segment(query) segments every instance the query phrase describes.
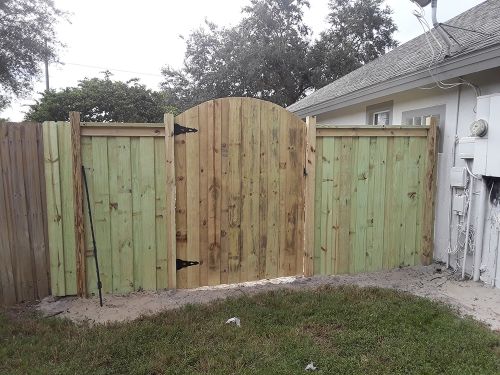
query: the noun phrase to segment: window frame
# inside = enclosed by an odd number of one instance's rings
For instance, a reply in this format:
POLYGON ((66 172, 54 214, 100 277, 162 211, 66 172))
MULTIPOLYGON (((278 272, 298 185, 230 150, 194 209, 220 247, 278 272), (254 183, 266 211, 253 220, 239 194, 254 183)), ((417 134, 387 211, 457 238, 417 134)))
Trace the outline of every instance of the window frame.
POLYGON ((371 105, 366 107, 366 124, 373 126, 391 126, 393 121, 393 101, 387 101, 371 105), (383 113, 384 112, 388 112, 388 125, 374 125, 374 120, 375 114, 383 113))

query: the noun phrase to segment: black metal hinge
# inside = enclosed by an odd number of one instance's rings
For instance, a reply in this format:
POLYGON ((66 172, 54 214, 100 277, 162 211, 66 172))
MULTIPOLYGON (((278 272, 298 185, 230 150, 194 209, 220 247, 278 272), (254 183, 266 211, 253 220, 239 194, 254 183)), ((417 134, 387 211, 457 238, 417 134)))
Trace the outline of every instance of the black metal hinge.
POLYGON ((180 270, 180 269, 196 265, 200 265, 198 261, 188 261, 180 259, 176 259, 176 270, 180 270))
POLYGON ((177 123, 174 123, 174 136, 177 135, 188 133, 193 133, 198 131, 198 129, 186 127, 181 125, 177 123))

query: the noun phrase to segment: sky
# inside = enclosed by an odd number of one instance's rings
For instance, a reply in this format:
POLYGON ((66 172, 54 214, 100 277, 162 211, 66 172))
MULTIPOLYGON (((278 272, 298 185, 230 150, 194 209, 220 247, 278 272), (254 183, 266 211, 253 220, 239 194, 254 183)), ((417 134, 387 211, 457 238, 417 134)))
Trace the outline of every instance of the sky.
MULTIPOLYGON (((162 67, 168 65, 175 68, 181 68, 185 50, 185 43, 181 36, 188 36, 191 30, 198 28, 207 19, 219 25, 236 25, 241 17, 241 8, 249 3, 249 0, 61 0, 54 0, 57 7, 70 13, 69 18, 70 22, 61 22, 55 27, 61 42, 67 46, 60 51, 59 60, 62 64, 50 64, 50 89, 58 89, 75 85, 83 78, 102 77, 101 71, 110 70, 113 74, 113 79, 122 80, 137 78, 152 89, 157 89, 162 79, 160 72, 162 67)), ((384 0, 393 10, 393 18, 399 29, 395 35, 398 42, 403 43, 422 33, 422 29, 412 14, 414 7, 410 0, 384 0)), ((314 38, 327 27, 328 0, 309 0, 310 8, 305 10, 304 18, 307 25, 311 26, 314 38)), ((0 113, 0 117, 8 118, 12 121, 22 121, 28 105, 33 103, 46 86, 42 75, 34 86, 33 94, 23 99, 14 100, 10 108, 0 113)), ((486 0, 438 0, 438 20, 443 22, 486 0)), ((426 9, 426 16, 430 23, 431 13, 429 5, 426 9)))

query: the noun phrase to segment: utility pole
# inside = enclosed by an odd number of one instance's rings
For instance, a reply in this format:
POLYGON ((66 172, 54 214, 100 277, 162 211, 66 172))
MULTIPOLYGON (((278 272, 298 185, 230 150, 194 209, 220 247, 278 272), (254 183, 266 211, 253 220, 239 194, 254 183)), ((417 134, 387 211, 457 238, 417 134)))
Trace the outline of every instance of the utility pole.
POLYGON ((46 87, 46 91, 47 93, 50 89, 49 78, 49 70, 48 55, 47 40, 45 40, 45 46, 46 50, 44 62, 45 66, 45 75, 46 87))

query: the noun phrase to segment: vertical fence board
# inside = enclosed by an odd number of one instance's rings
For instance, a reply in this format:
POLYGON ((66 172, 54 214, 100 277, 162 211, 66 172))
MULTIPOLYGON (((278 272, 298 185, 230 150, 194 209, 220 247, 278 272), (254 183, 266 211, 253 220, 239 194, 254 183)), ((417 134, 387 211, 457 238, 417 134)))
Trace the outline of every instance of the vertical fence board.
POLYGON ((9 144, 9 130, 12 125, 4 124, 0 124, 0 171, 2 179, 0 186, 0 217, 2 225, 0 227, 0 280, 2 292, 0 296, 0 304, 5 304, 9 305, 18 301, 17 292, 17 284, 15 280, 15 257, 12 256, 13 242, 15 239, 13 235, 13 225, 12 220, 13 208, 11 205, 11 200, 12 190, 10 185, 11 179, 11 174, 9 152, 11 146, 9 144))
POLYGON ((220 106, 221 116, 221 176, 220 193, 221 199, 220 234, 220 271, 221 269, 220 282, 226 285, 229 281, 229 248, 230 244, 229 235, 230 230, 229 226, 230 220, 229 216, 230 210, 229 181, 230 175, 229 152, 229 118, 230 108, 229 101, 216 101, 216 105, 220 106))
POLYGON ((60 166, 61 162, 59 157, 58 138, 58 123, 49 122, 43 124, 44 153, 47 203, 47 218, 50 260, 51 290, 53 295, 62 296, 66 295, 65 278, 65 270, 63 227, 62 215, 61 192, 60 166))
POLYGON ((356 223, 355 246, 353 250, 355 262, 354 269, 354 273, 360 273, 366 270, 367 247, 368 203, 368 186, 370 179, 369 168, 370 146, 370 137, 360 137, 358 141, 358 147, 357 168, 356 175, 357 179, 356 188, 357 195, 356 204, 356 223))
POLYGON ((241 270, 240 281, 258 280, 259 276, 259 244, 260 236, 259 231, 260 227, 259 218, 259 188, 260 148, 260 103, 252 100, 247 100, 243 99, 242 105, 241 164, 241 187, 242 185, 241 198, 241 270))
POLYGON ((106 293, 111 293, 113 290, 113 275, 111 233, 111 215, 110 196, 109 173, 108 164, 109 160, 108 147, 108 138, 104 137, 92 137, 92 161, 94 173, 93 184, 93 189, 94 221, 96 242, 98 247, 98 259, 100 271, 100 276, 102 284, 102 290, 106 293))
POLYGON ((240 282, 241 260, 241 163, 241 106, 241 98, 229 99, 228 148, 229 168, 228 205, 229 242, 228 283, 240 282))
MULTIPOLYGON (((84 189, 83 196, 83 215, 84 237, 84 245, 86 265, 85 266, 87 295, 95 295, 97 291, 97 277, 95 265, 95 260, 93 252, 93 245, 90 226, 90 218, 88 208, 86 191, 84 189)), ((87 185, 89 193, 90 202, 94 223, 95 226, 94 185, 94 172, 92 156, 92 137, 81 137, 81 156, 87 179, 87 185)))
POLYGON ((305 215, 304 262, 304 276, 313 276, 314 250, 314 243, 315 219, 314 215, 315 209, 315 198, 314 200, 315 186, 316 160, 316 117, 308 117, 306 120, 306 137, 305 170, 306 174, 305 197, 305 215))
MULTIPOLYGON (((200 211, 200 149, 200 138, 198 133, 193 136, 186 135, 186 176, 187 198, 187 258, 184 260, 195 261, 200 261, 200 227, 199 223, 200 211)), ((189 267, 180 271, 187 273, 187 288, 199 286, 200 282, 200 278, 199 267, 189 267)), ((199 129, 199 107, 187 111, 184 126, 195 129, 199 129)))
MULTIPOLYGON (((167 215, 170 217, 174 216, 175 202, 171 212, 167 212, 167 189, 170 191, 175 185, 174 177, 169 181, 166 176, 167 167, 166 160, 165 140, 157 137, 154 141, 154 172, 155 210, 155 220, 156 266, 156 289, 166 289, 168 286, 168 277, 170 273, 168 269, 168 253, 169 243, 167 243, 167 232, 171 229, 167 224, 167 215)), ((169 235, 175 237, 175 227, 169 235)))
MULTIPOLYGON (((177 288, 176 255, 177 257, 176 232, 176 178, 175 161, 174 138, 174 118, 172 114, 164 114, 165 142, 164 148, 165 152, 165 169, 166 191, 166 239, 167 243, 164 251, 167 251, 167 268, 168 288, 177 288)), ((161 192, 157 191, 158 195, 161 192)))
POLYGON ((208 108, 208 102, 199 105, 199 131, 197 134, 199 138, 199 148, 198 152, 199 158, 199 216, 198 220, 199 236, 199 259, 200 263, 199 268, 199 285, 208 285, 208 264, 209 248, 208 217, 209 175, 211 174, 208 159, 213 159, 213 155, 209 155, 209 134, 212 134, 213 140, 213 114, 209 117, 208 108))
POLYGON ((44 210, 44 198, 42 194, 45 190, 45 174, 38 168, 45 163, 41 145, 42 139, 41 124, 27 123, 0 123, 0 283, 0 305, 10 305, 18 302, 38 300, 46 296, 50 289, 46 221, 44 210))
POLYGON ((156 284, 156 230, 155 178, 154 174, 155 168, 154 139, 150 137, 139 137, 139 153, 140 161, 139 165, 140 171, 140 189, 142 217, 142 228, 143 240, 140 247, 143 260, 143 288, 147 290, 156 290, 156 284))
POLYGON ((267 196, 265 220, 261 219, 263 224, 265 223, 266 227, 261 226, 262 230, 265 231, 265 277, 270 278, 278 276, 279 272, 279 258, 280 240, 279 236, 280 216, 280 151, 279 136, 280 116, 276 107, 266 103, 261 113, 264 118, 260 128, 265 130, 261 142, 262 152, 266 152, 267 157, 265 162, 261 160, 261 168, 267 177, 261 179, 261 189, 267 181, 266 196, 267 196), (267 109, 265 107, 272 107, 267 109))
POLYGON ((320 274, 322 265, 321 260, 321 255, 323 251, 321 247, 322 229, 323 228, 321 220, 322 210, 322 193, 323 177, 322 173, 323 167, 323 138, 318 138, 316 145, 316 170, 315 177, 316 181, 315 186, 315 210, 314 214, 315 218, 314 239, 314 259, 313 268, 314 274, 320 274))

